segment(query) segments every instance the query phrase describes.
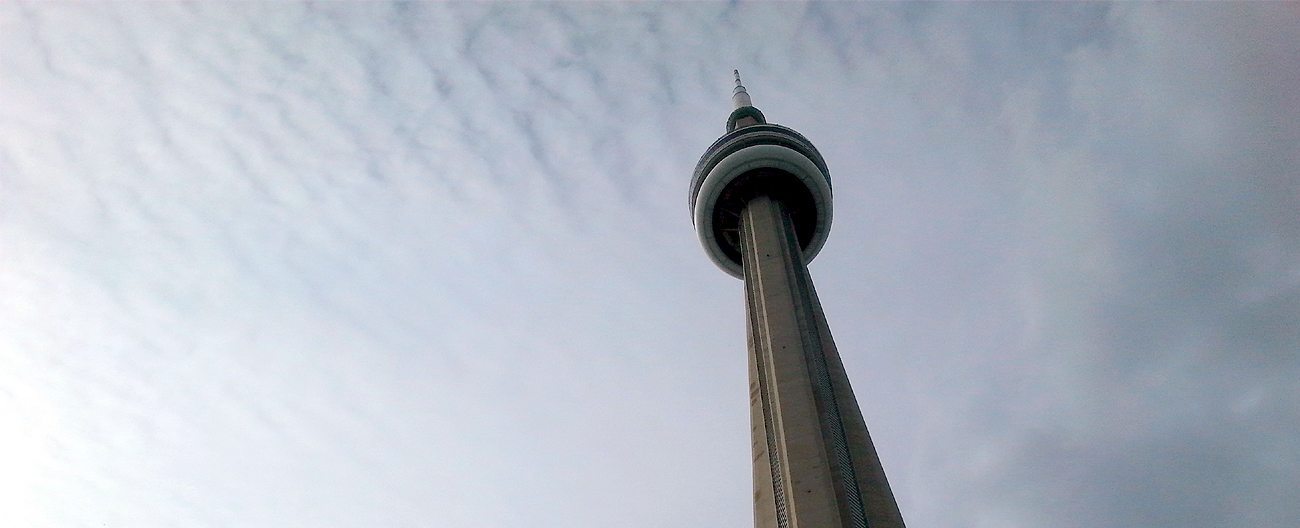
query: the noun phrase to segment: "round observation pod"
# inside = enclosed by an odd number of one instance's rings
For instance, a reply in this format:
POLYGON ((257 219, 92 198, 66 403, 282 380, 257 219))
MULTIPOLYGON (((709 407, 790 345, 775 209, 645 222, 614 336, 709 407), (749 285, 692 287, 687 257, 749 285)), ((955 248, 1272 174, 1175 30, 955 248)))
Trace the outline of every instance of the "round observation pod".
POLYGON ((760 113, 755 123, 735 128, 734 119, 728 119, 728 133, 714 142, 698 162, 691 183, 689 204, 697 234, 710 259, 727 273, 743 279, 740 248, 740 216, 746 204, 757 195, 768 195, 781 202, 792 221, 805 263, 811 262, 825 243, 831 225, 832 213, 831 179, 823 158, 811 142, 791 128, 764 122, 760 113))

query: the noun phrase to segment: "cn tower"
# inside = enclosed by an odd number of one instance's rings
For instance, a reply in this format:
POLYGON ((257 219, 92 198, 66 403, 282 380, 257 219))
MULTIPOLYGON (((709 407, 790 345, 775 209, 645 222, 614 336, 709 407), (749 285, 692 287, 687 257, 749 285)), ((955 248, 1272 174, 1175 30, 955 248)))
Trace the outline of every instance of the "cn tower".
POLYGON ((831 180, 825 161, 810 141, 792 129, 767 122, 763 113, 754 107, 737 71, 733 96, 734 108, 727 120, 726 133, 708 148, 695 168, 690 188, 690 207, 696 232, 709 258, 725 272, 744 281, 747 310, 755 523, 757 528, 902 528, 904 523, 844 370, 807 268, 827 240, 832 218, 831 180))

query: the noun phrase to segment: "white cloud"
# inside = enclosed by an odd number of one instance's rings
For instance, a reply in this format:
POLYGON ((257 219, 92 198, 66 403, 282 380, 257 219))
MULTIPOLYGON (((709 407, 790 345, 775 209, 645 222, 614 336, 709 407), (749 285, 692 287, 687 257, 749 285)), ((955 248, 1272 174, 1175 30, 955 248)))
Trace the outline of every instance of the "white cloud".
POLYGON ((397 4, 101 6, 15 5, 0 6, 0 447, 0 506, 22 526, 203 526, 668 526, 749 523, 749 459, 740 285, 712 268, 696 246, 683 199, 695 157, 723 130, 730 68, 739 67, 768 118, 804 131, 828 157, 836 186, 837 225, 813 272, 879 449, 910 525, 1277 525, 1297 513, 1281 490, 1295 488, 1296 375, 1297 193, 1296 14, 1277 6, 1136 6, 630 5, 558 6, 397 4))

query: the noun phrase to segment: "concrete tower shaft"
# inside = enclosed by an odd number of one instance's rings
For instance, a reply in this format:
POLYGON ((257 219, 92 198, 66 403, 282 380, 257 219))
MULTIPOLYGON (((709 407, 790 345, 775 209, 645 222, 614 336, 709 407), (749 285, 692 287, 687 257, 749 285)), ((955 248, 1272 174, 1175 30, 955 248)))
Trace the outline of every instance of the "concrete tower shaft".
POLYGON ((798 244, 792 220, 780 199, 764 195, 751 200, 743 211, 741 240, 747 309, 756 527, 762 528, 827 527, 902 528, 904 524, 835 345, 798 244))
POLYGON ((714 143, 697 164, 691 186, 690 206, 697 233, 709 257, 726 272, 744 280, 748 325, 755 522, 758 528, 904 528, 902 520, 831 335, 806 266, 825 243, 831 220, 830 176, 824 161, 810 141, 791 129, 768 123, 752 103, 737 74, 733 100, 736 107, 727 121, 728 133, 714 143))

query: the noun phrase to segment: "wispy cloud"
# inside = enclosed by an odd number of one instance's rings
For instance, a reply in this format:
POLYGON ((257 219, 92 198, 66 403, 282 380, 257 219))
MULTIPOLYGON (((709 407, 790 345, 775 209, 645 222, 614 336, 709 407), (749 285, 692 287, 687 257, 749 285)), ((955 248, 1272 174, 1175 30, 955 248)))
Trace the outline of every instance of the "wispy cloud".
POLYGON ((730 68, 739 67, 768 118, 804 131, 826 155, 836 180, 837 224, 814 269, 833 328, 906 517, 913 526, 1279 525, 1300 515, 1284 491, 1299 485, 1294 430, 1300 405, 1300 267, 1298 80, 1300 21, 1286 6, 555 5, 405 4, 0 5, 0 417, 0 511, 27 526, 511 526, 744 525, 751 518, 742 314, 738 284, 710 267, 695 243, 682 198, 695 158, 722 131, 730 68))

